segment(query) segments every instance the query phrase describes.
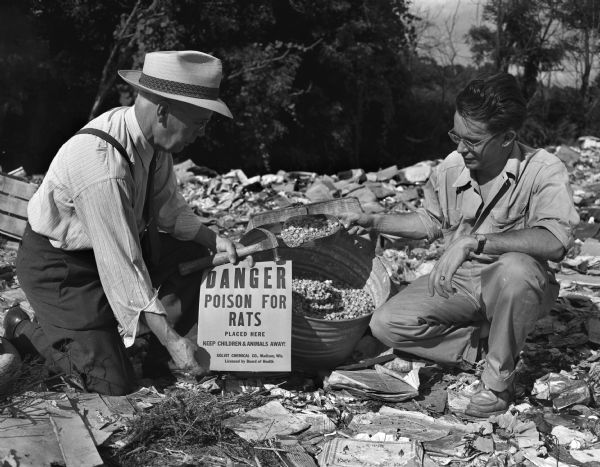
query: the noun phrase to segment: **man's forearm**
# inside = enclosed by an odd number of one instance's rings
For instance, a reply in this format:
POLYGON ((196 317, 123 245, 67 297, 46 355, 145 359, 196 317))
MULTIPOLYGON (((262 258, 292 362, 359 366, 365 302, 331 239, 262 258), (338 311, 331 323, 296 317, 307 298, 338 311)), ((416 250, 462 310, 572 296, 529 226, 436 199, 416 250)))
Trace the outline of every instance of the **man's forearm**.
POLYGON ((202 225, 201 225, 195 237, 194 236, 194 241, 208 248, 213 251, 216 251, 216 244, 217 234, 212 230, 202 225))
POLYGON ((373 215, 372 218, 370 228, 380 233, 388 234, 413 239, 422 239, 427 237, 427 231, 419 215, 415 213, 405 213, 381 215, 373 215))
POLYGON ((168 323, 165 315, 146 312, 144 314, 148 326, 166 348, 172 360, 172 365, 177 369, 199 375, 207 372, 209 367, 208 364, 201 364, 198 354, 198 346, 194 341, 179 335, 168 323))
POLYGON ((170 343, 181 338, 169 324, 165 315, 148 312, 144 312, 144 317, 149 328, 156 336, 161 344, 167 347, 169 343, 170 343))
POLYGON ((563 257, 565 252, 563 244, 549 231, 543 228, 530 228, 525 229, 501 233, 484 234, 487 239, 482 253, 497 255, 510 252, 515 252, 524 253, 536 258, 543 260, 558 261, 563 257))

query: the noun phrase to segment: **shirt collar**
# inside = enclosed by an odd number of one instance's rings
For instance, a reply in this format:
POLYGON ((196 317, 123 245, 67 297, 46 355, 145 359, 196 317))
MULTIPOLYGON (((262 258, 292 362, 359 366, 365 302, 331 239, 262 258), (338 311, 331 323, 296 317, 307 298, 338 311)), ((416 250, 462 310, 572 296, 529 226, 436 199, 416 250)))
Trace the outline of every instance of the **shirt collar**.
MULTIPOLYGON (((523 160, 523 149, 527 149, 526 147, 517 142, 514 143, 513 148, 504 168, 500 174, 500 177, 504 180, 509 177, 514 180, 518 178, 521 164, 523 160)), ((472 182, 470 170, 463 166, 462 170, 452 186, 455 188, 465 187, 472 182)))
POLYGON ((135 148, 141 160, 144 167, 148 167, 154 153, 154 149, 143 134, 135 113, 134 107, 132 106, 125 111, 125 120, 129 134, 133 142, 135 148))

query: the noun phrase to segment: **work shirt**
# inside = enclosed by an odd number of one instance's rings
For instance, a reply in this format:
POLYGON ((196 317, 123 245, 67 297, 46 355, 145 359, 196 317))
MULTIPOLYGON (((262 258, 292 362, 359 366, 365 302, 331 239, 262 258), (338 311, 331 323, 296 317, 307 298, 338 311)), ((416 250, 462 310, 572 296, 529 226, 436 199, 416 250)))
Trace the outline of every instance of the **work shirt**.
MULTIPOLYGON (((506 232, 528 228, 543 228, 551 232, 562 244, 567 251, 573 240, 573 230, 580 220, 575 208, 567 171, 564 165, 557 157, 542 149, 537 150, 516 142, 502 172, 493 180, 486 204, 494 198, 507 179, 511 183, 507 190, 475 233, 485 234, 506 232)), ((478 182, 474 180, 461 155, 455 151, 435 167, 430 178, 424 188, 425 194, 424 207, 417 212, 426 229, 429 241, 443 237, 446 247, 457 237, 470 234, 478 215, 485 207, 478 182)), ((494 260, 488 255, 480 255, 483 261, 494 260)))
MULTIPOLYGON (((28 219, 34 231, 49 238, 54 247, 66 250, 86 250, 93 249, 102 286, 118 323, 126 346, 131 345, 135 337, 139 316, 142 311, 165 315, 164 307, 157 298, 157 291, 153 287, 140 249, 139 234, 145 227, 143 212, 149 168, 154 150, 143 134, 132 107, 121 107, 103 114, 90 122, 87 126, 104 130, 123 145, 131 162, 131 167, 114 146, 93 135, 75 135, 62 146, 53 160, 41 185, 29 202, 28 219)), ((179 192, 173 169, 173 160, 170 153, 157 152, 153 199, 155 216, 159 230, 172 234, 178 240, 193 240, 201 229, 206 229, 179 192)))

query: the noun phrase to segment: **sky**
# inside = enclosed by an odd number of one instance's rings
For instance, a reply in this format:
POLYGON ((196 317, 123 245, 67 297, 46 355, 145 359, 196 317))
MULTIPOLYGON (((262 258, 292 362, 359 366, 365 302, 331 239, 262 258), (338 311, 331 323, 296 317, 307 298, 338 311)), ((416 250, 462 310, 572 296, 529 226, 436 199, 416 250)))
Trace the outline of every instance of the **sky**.
MULTIPOLYGON (((481 10, 485 0, 412 0, 411 12, 431 23, 431 28, 424 32, 422 42, 427 45, 441 38, 446 40, 434 47, 442 52, 432 53, 437 61, 448 65, 448 57, 454 55, 448 39, 451 35, 456 54, 454 59, 455 63, 469 64, 473 62, 469 44, 467 43, 466 36, 471 26, 481 24, 481 10), (447 30, 454 15, 456 19, 452 32, 448 34, 447 30)), ((572 65, 564 61, 563 66, 564 70, 541 74, 540 78, 546 83, 571 86, 576 85, 577 77, 572 65)), ((594 70, 592 76, 596 74, 598 70, 594 70)))
POLYGON ((411 11, 418 16, 431 22, 434 29, 429 33, 433 33, 435 29, 440 33, 447 38, 446 25, 450 26, 452 17, 456 13, 456 19, 452 33, 453 42, 456 48, 458 63, 467 63, 471 62, 471 55, 469 46, 466 40, 466 36, 471 26, 480 24, 481 0, 412 0, 411 11))

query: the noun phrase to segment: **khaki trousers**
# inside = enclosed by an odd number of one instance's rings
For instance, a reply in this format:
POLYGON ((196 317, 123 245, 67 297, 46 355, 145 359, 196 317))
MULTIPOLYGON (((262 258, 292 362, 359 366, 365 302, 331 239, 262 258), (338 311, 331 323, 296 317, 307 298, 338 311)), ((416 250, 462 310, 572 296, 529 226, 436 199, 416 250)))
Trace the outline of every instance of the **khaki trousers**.
POLYGON ((386 345, 414 355, 444 364, 455 365, 462 361, 475 362, 482 328, 489 328, 488 349, 482 380, 490 389, 503 392, 512 382, 516 363, 528 335, 533 329, 537 320, 550 311, 558 295, 559 286, 544 264, 525 254, 519 253, 505 253, 490 265, 467 260, 451 280, 456 293, 447 299, 437 295, 430 297, 427 288, 429 275, 420 277, 375 311, 370 324, 373 335, 386 345))

